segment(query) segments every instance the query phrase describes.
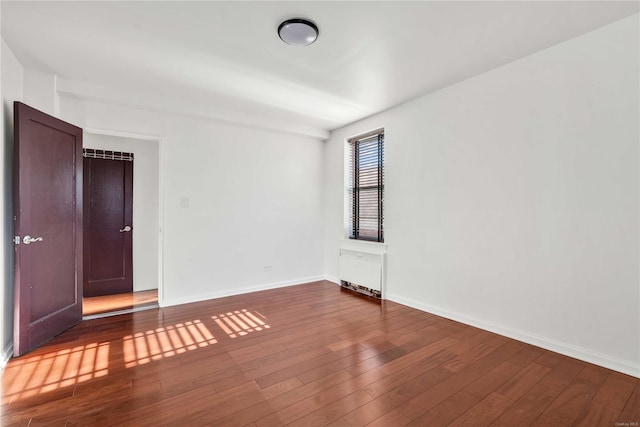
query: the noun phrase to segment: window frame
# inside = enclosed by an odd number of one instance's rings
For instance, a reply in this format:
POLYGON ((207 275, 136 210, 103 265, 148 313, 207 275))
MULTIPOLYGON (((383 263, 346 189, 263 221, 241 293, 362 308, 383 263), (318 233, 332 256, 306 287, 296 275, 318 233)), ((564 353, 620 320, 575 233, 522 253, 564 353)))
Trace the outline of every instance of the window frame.
POLYGON ((384 243, 384 192, 385 182, 384 175, 385 153, 385 132, 383 127, 346 139, 346 161, 347 169, 346 194, 348 207, 346 218, 346 233, 348 239, 378 243, 384 243), (360 143, 370 143, 373 136, 377 137, 377 148, 373 151, 377 151, 377 185, 359 185, 360 175, 359 165, 360 143), (369 228, 363 229, 361 225, 362 213, 360 209, 360 195, 363 190, 377 190, 377 221, 376 228, 369 228), (362 230, 367 230, 378 233, 375 237, 363 235, 362 230))

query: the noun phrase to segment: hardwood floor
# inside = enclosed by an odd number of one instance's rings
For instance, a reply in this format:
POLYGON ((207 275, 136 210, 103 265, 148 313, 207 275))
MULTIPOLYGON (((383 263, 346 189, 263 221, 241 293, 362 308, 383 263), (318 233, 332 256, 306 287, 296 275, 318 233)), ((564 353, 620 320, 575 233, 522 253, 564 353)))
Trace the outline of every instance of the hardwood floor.
POLYGON ((486 426, 613 426, 617 423, 640 422, 640 380, 619 373, 387 301, 382 303, 344 290, 327 282, 308 284, 203 302, 86 321, 66 332, 36 351, 10 361, 2 375, 2 425, 118 426, 199 425, 222 426, 280 426, 284 425, 379 426, 486 426))
POLYGON ((85 316, 117 311, 157 305, 158 297, 158 292, 156 288, 153 290, 142 291, 136 292, 83 298, 83 315, 85 316))

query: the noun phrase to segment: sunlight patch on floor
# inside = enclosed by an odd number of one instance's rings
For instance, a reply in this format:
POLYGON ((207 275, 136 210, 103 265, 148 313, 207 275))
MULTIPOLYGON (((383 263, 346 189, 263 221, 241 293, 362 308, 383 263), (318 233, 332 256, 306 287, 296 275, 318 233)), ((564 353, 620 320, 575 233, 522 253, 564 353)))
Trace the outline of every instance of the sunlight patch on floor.
POLYGON ((271 328, 271 327, 258 317, 265 317, 258 313, 254 314, 245 309, 242 309, 211 317, 216 323, 229 337, 233 338, 246 335, 251 332, 258 331, 271 328))
POLYGON ((3 383, 5 388, 3 392, 3 405, 8 400, 13 401, 26 398, 83 382, 108 375, 109 357, 109 342, 88 344, 32 357, 26 356, 22 362, 7 368, 3 374, 3 383))
POLYGON ((123 337, 123 346, 125 367, 129 368, 176 355, 217 343, 217 341, 202 321, 197 319, 170 326, 162 327, 123 337))

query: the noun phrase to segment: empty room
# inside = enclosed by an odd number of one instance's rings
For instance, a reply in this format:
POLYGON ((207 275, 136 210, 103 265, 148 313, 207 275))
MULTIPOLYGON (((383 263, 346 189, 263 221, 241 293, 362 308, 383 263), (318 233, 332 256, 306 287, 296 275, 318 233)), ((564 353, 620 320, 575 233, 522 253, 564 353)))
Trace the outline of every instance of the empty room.
POLYGON ((541 426, 640 426, 640 1, 4 1, 0 3, 2 131, 1 169, 0 322, 0 425, 7 426, 541 426))

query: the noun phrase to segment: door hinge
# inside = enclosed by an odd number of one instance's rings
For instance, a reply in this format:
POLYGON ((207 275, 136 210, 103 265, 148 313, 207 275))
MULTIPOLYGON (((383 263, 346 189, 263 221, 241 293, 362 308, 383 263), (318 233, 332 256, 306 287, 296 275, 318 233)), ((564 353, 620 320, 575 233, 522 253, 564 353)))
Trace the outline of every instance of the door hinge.
POLYGON ((14 244, 17 245, 21 243, 20 236, 15 236, 13 240, 14 244))

